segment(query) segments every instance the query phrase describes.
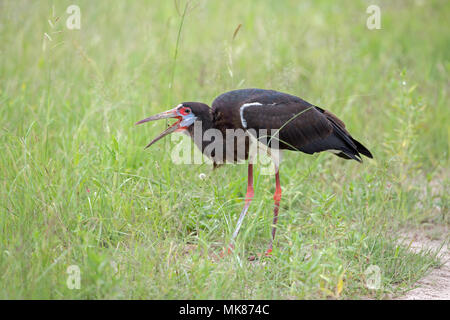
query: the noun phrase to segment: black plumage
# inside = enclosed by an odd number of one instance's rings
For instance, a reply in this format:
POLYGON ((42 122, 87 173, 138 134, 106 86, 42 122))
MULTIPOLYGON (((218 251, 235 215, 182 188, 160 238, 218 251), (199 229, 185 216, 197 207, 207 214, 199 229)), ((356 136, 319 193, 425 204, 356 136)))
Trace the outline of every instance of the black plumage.
MULTIPOLYGON (((254 89, 242 89, 228 92, 217 97, 213 102, 211 108, 205 104, 197 102, 185 102, 172 109, 138 122, 139 123, 166 118, 177 118, 178 120, 150 143, 149 146, 168 134, 177 131, 182 131, 191 136, 201 151, 211 157, 215 167, 227 161, 235 162, 249 159, 250 135, 272 148, 277 148, 283 150, 300 151, 309 154, 325 151, 332 151, 336 156, 346 159, 351 159, 361 162, 361 155, 372 158, 370 151, 350 135, 342 121, 330 112, 307 102, 296 96, 272 90, 254 89), (225 140, 230 130, 234 133, 230 144, 222 143, 223 150, 219 149, 208 153, 208 147, 213 141, 204 137, 208 129, 216 129, 225 140), (242 154, 237 151, 244 149, 242 154)), ((229 249, 233 248, 233 242, 238 233, 244 217, 247 213, 250 203, 254 196, 253 183, 253 163, 249 160, 248 171, 248 181, 245 205, 239 218, 229 249)), ((275 234, 281 195, 281 187, 279 173, 279 163, 275 163, 275 177, 276 185, 274 197, 274 216, 271 241, 266 254, 270 255, 275 234)))
POLYGON ((339 151, 336 155, 346 159, 352 159, 361 162, 360 153, 372 159, 372 154, 359 142, 348 133, 343 122, 330 112, 313 105, 295 96, 271 90, 253 89, 243 89, 228 92, 217 97, 212 104, 213 125, 221 130, 238 128, 245 129, 255 129, 258 133, 259 129, 278 129, 279 149, 284 149, 304 152, 309 154, 329 150, 335 150, 339 151), (246 128, 242 125, 240 109, 244 104, 260 103, 262 105, 250 105, 243 110, 242 115, 246 121, 246 128))

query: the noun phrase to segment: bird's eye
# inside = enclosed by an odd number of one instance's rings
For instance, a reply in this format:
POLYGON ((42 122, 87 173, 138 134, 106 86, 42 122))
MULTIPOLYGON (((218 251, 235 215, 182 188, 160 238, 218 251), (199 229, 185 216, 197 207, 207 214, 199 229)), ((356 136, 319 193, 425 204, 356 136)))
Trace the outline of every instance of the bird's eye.
POLYGON ((191 112, 190 108, 181 108, 180 110, 180 114, 182 115, 186 115, 190 113, 191 113, 191 112))

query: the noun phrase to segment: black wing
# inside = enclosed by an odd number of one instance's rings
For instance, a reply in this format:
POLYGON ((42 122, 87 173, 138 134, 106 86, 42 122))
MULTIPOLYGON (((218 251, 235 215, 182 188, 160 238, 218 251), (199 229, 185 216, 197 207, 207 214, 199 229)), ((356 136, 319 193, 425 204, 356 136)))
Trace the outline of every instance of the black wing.
MULTIPOLYGON (((296 150, 310 154, 327 150, 336 151, 336 155, 346 159, 352 159, 361 162, 361 158, 360 153, 368 157, 372 158, 371 153, 360 143, 351 137, 345 128, 344 123, 331 113, 322 109, 312 105, 305 101, 300 99, 288 99, 284 102, 271 102, 270 96, 261 96, 242 104, 240 112, 242 124, 247 130, 254 129, 256 132, 257 138, 261 140, 258 132, 262 129, 275 129, 275 133, 278 134, 279 144, 280 149, 296 150)), ((271 133, 272 140, 277 138, 271 133)))

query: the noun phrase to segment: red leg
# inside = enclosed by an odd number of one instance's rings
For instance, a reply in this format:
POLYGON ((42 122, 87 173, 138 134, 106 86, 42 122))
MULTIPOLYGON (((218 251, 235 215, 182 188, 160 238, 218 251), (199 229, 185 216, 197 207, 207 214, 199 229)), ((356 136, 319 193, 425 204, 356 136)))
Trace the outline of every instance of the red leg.
POLYGON ((279 208, 281 197, 282 192, 281 187, 278 168, 276 168, 276 176, 275 174, 276 182, 276 187, 274 195, 274 216, 273 220, 272 237, 269 246, 268 250, 267 250, 265 255, 267 256, 271 255, 272 250, 273 246, 273 242, 275 238, 276 229, 276 225, 278 220, 278 216, 279 208))
MULTIPOLYGON (((273 247, 273 242, 275 238, 276 229, 276 225, 278 220, 279 204, 280 206, 281 196, 281 187, 278 168, 277 166, 275 167, 276 171, 275 177, 276 179, 276 186, 274 196, 274 216, 273 221, 272 236, 270 242, 269 247, 265 253, 265 256, 271 256, 272 251, 273 247)), ((248 260, 253 261, 257 259, 257 256, 250 256, 248 260)), ((258 254, 259 258, 262 254, 258 254)))
MULTIPOLYGON (((240 216, 237 223, 236 228, 232 236, 231 242, 230 243, 228 247, 227 253, 231 253, 234 248, 234 247, 233 243, 238 234, 244 218, 246 215, 248 211, 251 202, 254 196, 253 179, 253 164, 249 163, 248 168, 248 182, 246 195, 244 208, 241 212, 240 216)), ((223 253, 220 255, 222 256, 225 254, 223 253)))

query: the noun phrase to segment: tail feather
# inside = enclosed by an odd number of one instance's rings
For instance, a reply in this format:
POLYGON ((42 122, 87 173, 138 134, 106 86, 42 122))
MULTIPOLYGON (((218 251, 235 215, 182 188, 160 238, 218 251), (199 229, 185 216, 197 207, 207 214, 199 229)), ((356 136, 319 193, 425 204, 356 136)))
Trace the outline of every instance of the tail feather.
POLYGON ((356 159, 353 157, 353 153, 360 158, 359 152, 360 153, 369 158, 373 158, 373 157, 370 151, 358 141, 352 137, 344 127, 340 126, 336 119, 340 121, 334 114, 332 118, 328 117, 333 126, 335 131, 346 143, 349 147, 348 150, 341 150, 351 158, 361 162, 361 160, 356 159), (349 150, 351 154, 347 154, 349 150))
POLYGON ((354 144, 356 145, 357 149, 358 152, 369 158, 373 158, 373 156, 369 150, 358 141, 352 138, 351 138, 354 144))
POLYGON ((359 162, 362 162, 361 154, 369 158, 373 158, 373 157, 369 150, 351 136, 349 132, 345 129, 345 125, 342 121, 329 111, 322 109, 316 106, 315 108, 326 116, 332 127, 332 132, 326 137, 322 139, 317 139, 296 149, 309 154, 328 150, 337 156, 348 160, 352 159, 359 162))
POLYGON ((342 158, 346 158, 355 160, 359 162, 363 162, 362 161, 360 153, 370 158, 374 158, 373 157, 369 150, 351 136, 347 131, 331 120, 332 125, 334 129, 334 133, 343 141, 346 146, 339 149, 343 152, 336 155, 342 158))

